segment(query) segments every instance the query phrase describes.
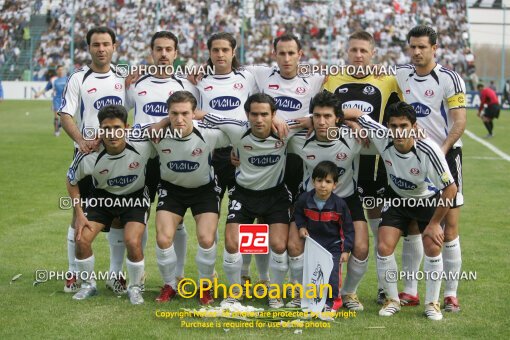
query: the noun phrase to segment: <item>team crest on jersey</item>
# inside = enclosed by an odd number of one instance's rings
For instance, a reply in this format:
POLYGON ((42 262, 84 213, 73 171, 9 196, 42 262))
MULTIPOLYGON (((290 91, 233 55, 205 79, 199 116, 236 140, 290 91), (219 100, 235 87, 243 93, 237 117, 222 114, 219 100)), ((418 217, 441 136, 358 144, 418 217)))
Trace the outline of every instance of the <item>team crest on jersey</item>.
POLYGON ((123 87, 121 83, 116 83, 114 86, 115 90, 118 91, 122 91, 123 89, 123 87))
POLYGON ((88 94, 92 94, 98 91, 97 90, 96 88, 92 88, 88 90, 87 91, 88 94))
POLYGON ((372 86, 366 86, 363 90, 363 94, 368 95, 372 95, 376 93, 374 92, 376 92, 374 87, 372 86))
POLYGON ((163 152, 161 153, 170 154, 171 153, 171 149, 167 148, 169 149, 164 149, 160 150, 163 152))
POLYGON ((433 97, 434 95, 434 91, 430 89, 428 90, 426 90, 424 94, 425 94, 426 97, 433 97))
POLYGON ((342 152, 341 153, 337 153, 336 158, 338 160, 342 160, 342 161, 346 159, 347 158, 347 154, 346 154, 342 152))
POLYGON ((315 155, 308 155, 305 157, 309 160, 315 160, 315 155))
POLYGON ((275 148, 278 149, 283 147, 284 146, 284 142, 282 141, 277 141, 275 144, 275 148))
POLYGON ((240 90, 244 88, 242 87, 244 87, 242 83, 235 83, 233 86, 233 88, 236 90, 240 90))
POLYGON ((392 166, 392 162, 389 160, 385 160, 385 163, 391 167, 392 166))
POLYGON ((204 151, 200 148, 197 148, 193 150, 192 155, 193 156, 200 156, 203 152, 204 151))
POLYGON ((416 168, 411 168, 410 170, 410 174, 413 175, 417 176, 418 175, 420 174, 420 170, 416 168))
POLYGON ((269 83, 268 88, 272 90, 277 90, 279 89, 279 85, 277 84, 270 84, 269 83))
POLYGON ((134 170, 138 168, 139 168, 140 164, 139 162, 131 162, 133 163, 129 164, 129 168, 130 170, 134 170))
POLYGON ((147 95, 147 91, 140 91, 142 92, 138 92, 138 96, 143 96, 147 95))
POLYGON ((104 175, 108 174, 109 170, 107 169, 103 169, 105 170, 101 170, 99 173, 99 174, 104 175))
POLYGON ((204 88, 204 91, 211 91, 213 88, 213 86, 208 86, 204 88))
POLYGON ((295 94, 304 94, 306 91, 307 90, 303 87, 297 87, 295 92, 297 93, 295 94))
POLYGON ((404 92, 407 94, 410 94, 411 90, 410 92, 410 89, 408 89, 404 92))
POLYGON ((252 150, 253 149, 252 146, 248 145, 244 145, 243 148, 246 150, 252 150))
POLYGON ((336 90, 337 94, 342 94, 347 93, 349 89, 347 88, 339 88, 336 90))

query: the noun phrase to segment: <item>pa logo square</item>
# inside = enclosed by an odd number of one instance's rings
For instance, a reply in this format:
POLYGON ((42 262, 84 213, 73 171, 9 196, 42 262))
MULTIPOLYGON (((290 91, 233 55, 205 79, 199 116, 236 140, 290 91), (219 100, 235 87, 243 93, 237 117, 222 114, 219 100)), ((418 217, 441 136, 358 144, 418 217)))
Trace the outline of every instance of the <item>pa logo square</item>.
POLYGON ((269 254, 269 224, 240 224, 239 229, 239 248, 241 254, 269 254))

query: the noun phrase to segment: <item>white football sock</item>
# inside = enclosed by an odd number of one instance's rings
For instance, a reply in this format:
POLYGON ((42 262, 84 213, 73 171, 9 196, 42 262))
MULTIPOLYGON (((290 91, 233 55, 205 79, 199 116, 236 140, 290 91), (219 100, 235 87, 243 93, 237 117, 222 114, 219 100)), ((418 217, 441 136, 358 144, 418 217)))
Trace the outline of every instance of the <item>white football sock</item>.
POLYGON ((416 274, 420 269, 421 262, 423 258, 423 245, 421 233, 417 235, 409 235, 404 238, 402 252, 402 270, 406 273, 410 274, 405 275, 403 280, 404 284, 403 292, 415 296, 418 294, 418 280, 416 280, 416 274), (415 279, 407 279, 410 277, 415 279), (413 276, 412 273, 416 273, 413 276))
POLYGON ((118 274, 118 273, 122 272, 123 263, 124 259, 125 252, 124 233, 124 229, 117 229, 111 228, 107 236, 110 246, 110 270, 109 268, 110 273, 114 273, 118 274))
POLYGON ((286 250, 281 254, 276 254, 271 249, 270 254, 270 265, 272 277, 273 278, 272 283, 280 285, 282 284, 284 280, 288 270, 288 255, 286 250))
POLYGON ((180 277, 184 277, 184 268, 187 252, 187 244, 188 236, 184 222, 178 225, 174 236, 174 240, 173 244, 175 248, 175 253, 177 257, 176 276, 180 277))
POLYGON ((368 257, 364 260, 358 260, 355 256, 351 254, 348 261, 347 266, 347 274, 344 282, 340 291, 341 295, 345 295, 349 294, 356 293, 358 287, 360 283, 368 268, 368 257))
POLYGON ((379 280, 383 285, 387 298, 397 301, 400 301, 398 296, 397 275, 397 265, 394 254, 384 257, 377 254, 377 269, 379 280))
POLYGON ((435 257, 431 257, 425 256, 424 267, 424 272, 426 280, 426 285, 425 306, 432 302, 438 302, 440 293, 441 285, 441 274, 443 271, 443 262, 441 254, 435 257), (433 280, 434 277, 437 280, 433 280), (427 272, 429 273, 427 276, 427 272))
POLYGON ((268 254, 258 254, 253 256, 255 256, 256 263, 256 267, 259 275, 259 280, 266 281, 270 281, 269 270, 270 255, 268 254))
POLYGON ((77 269, 80 273, 79 279, 80 278, 82 279, 84 283, 87 283, 94 287, 96 287, 96 280, 95 280, 93 275, 92 274, 94 271, 95 259, 94 255, 93 255, 88 258, 81 260, 77 259, 75 260, 77 268, 77 269))
POLYGON ((241 276, 250 276, 250 267, 252 258, 252 254, 242 254, 243 262, 241 273, 241 276))
POLYGON ((161 275, 165 284, 170 285, 175 291, 176 287, 175 271, 177 259, 174 245, 173 245, 166 249, 160 249, 156 244, 156 254, 158 267, 161 275))
MULTIPOLYGON (((377 260, 378 240, 378 228, 380 224, 381 220, 381 218, 378 218, 374 219, 367 219, 367 221, 369 225, 373 235, 373 249, 374 259, 376 266, 376 274, 377 272, 377 260)), ((379 280, 379 276, 377 274, 378 288, 379 289, 383 288, 382 284, 379 280)))
POLYGON ((239 252, 232 254, 228 253, 226 249, 224 249, 223 258, 223 265, 224 271, 226 275, 230 285, 237 284, 241 284, 241 274, 242 264, 243 260, 241 255, 239 252))
POLYGON ((138 262, 132 262, 128 259, 126 259, 126 264, 128 275, 128 288, 134 286, 139 286, 144 282, 142 282, 145 270, 144 269, 144 259, 138 262))
POLYGON ((148 223, 147 223, 144 229, 144 233, 143 233, 141 242, 142 244, 142 251, 145 253, 146 246, 148 238, 148 227, 149 227, 148 223))
POLYGON ((289 268, 289 276, 291 283, 297 283, 302 284, 303 278, 304 257, 304 253, 300 255, 295 257, 289 257, 289 262, 288 260, 289 268))
MULTIPOLYGON (((442 252, 444 271, 447 277, 460 277, 460 271, 462 263, 460 241, 458 236, 455 240, 448 242, 444 243, 442 252)), ((458 280, 452 279, 454 280, 446 280, 445 282, 444 297, 448 297, 451 296, 456 297, 457 290, 458 284, 458 280)))
POLYGON ((202 248, 198 244, 198 250, 195 258, 197 267, 198 268, 199 278, 204 278, 211 279, 213 275, 214 271, 216 257, 216 253, 217 249, 216 243, 214 243, 211 248, 207 249, 202 248))
POLYGON ((73 229, 70 224, 68 229, 67 240, 68 262, 68 267, 70 272, 76 272, 77 270, 75 254, 76 254, 74 236, 75 238, 75 229, 73 229))

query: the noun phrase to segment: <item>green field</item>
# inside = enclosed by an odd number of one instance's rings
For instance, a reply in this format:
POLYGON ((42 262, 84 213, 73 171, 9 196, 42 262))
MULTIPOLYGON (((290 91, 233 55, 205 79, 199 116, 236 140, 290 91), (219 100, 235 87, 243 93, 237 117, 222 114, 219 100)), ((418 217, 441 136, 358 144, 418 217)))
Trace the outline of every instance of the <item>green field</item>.
MULTIPOLYGON (((153 217, 149 229, 149 241, 146 252, 147 290, 145 294, 146 305, 131 306, 126 297, 117 298, 99 282, 100 295, 87 301, 77 302, 62 291, 63 281, 52 281, 33 287, 34 273, 37 269, 56 270, 67 270, 66 234, 71 212, 59 209, 59 197, 66 196, 65 175, 72 158, 72 143, 66 135, 55 138, 52 132, 53 119, 49 101, 0 101, 1 134, 0 239, 0 338, 66 338, 73 337, 96 338, 221 338, 225 337, 246 338, 293 337, 295 329, 201 329, 182 328, 180 319, 158 319, 155 311, 175 311, 181 308, 196 308, 198 300, 178 298, 166 305, 157 305, 154 301, 161 283, 155 255, 155 230, 153 217), (17 274, 23 275, 10 285, 11 278, 17 274)), ((337 319, 328 329, 314 328, 303 329, 300 337, 347 338, 425 338, 508 338, 510 308, 507 299, 510 291, 509 258, 510 214, 506 201, 510 192, 510 164, 479 143, 465 136, 464 141, 464 185, 465 201, 460 224, 464 271, 477 271, 477 280, 460 282, 458 294, 462 309, 460 314, 445 314, 441 322, 428 321, 423 315, 423 306, 404 308, 402 312, 389 319, 377 316, 375 266, 372 253, 369 270, 357 293, 365 306, 365 311, 350 319, 337 319)), ((504 111, 496 122, 495 135, 489 142, 510 155, 510 112, 504 111)), ((186 219, 187 229, 190 236, 186 269, 187 276, 197 278, 195 267, 196 241, 193 221, 187 214, 186 219)), ((96 257, 96 270, 107 271, 109 260, 107 242, 103 234, 99 236, 94 246, 96 257)), ((475 112, 470 111, 467 128, 480 137, 486 133, 475 112)), ((216 266, 221 280, 225 282, 220 258, 224 244, 221 240, 218 249, 218 260, 216 266)), ((423 299, 425 292, 424 282, 420 282, 419 292, 423 299)), ((259 302, 249 302, 256 307, 265 306, 259 302)), ((224 227, 224 218, 220 223, 220 234, 224 227)))

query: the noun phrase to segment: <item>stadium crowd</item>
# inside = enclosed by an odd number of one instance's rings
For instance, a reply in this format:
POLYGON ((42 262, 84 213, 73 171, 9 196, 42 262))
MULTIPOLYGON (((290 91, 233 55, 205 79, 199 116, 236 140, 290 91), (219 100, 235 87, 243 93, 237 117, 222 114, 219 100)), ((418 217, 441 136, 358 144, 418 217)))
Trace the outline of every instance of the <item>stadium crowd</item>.
MULTIPOLYGON (((474 58, 469 49, 469 37, 465 3, 449 1, 375 0, 340 0, 332 3, 312 1, 258 0, 247 1, 245 31, 245 64, 271 63, 271 41, 285 32, 297 34, 302 40, 305 46, 303 62, 327 64, 329 57, 334 64, 344 64, 346 60, 346 38, 356 30, 363 29, 374 35, 379 50, 375 62, 386 64, 403 64, 409 62, 405 52, 405 35, 408 28, 418 24, 434 25, 439 35, 438 62, 458 72, 467 80, 474 72, 474 58), (331 44, 327 41, 331 32, 331 44)), ((243 11, 240 0, 224 0, 191 2, 178 0, 164 2, 152 0, 135 1, 131 0, 92 0, 75 3, 61 0, 47 2, 49 29, 43 36, 34 56, 38 78, 49 69, 63 63, 69 70, 87 63, 88 54, 84 34, 91 27, 105 24, 118 33, 119 45, 113 62, 136 64, 150 62, 146 47, 152 32, 164 30, 176 32, 180 41, 180 56, 177 63, 204 62, 207 57, 206 38, 215 32, 223 31, 235 34, 240 44, 243 11), (71 65, 70 53, 72 15, 73 11, 77 14, 74 23, 75 65, 71 65)), ((2 9, 2 46, 12 47, 10 53, 19 54, 18 42, 20 29, 29 19, 30 8, 27 1, 5 3, 2 9)))

